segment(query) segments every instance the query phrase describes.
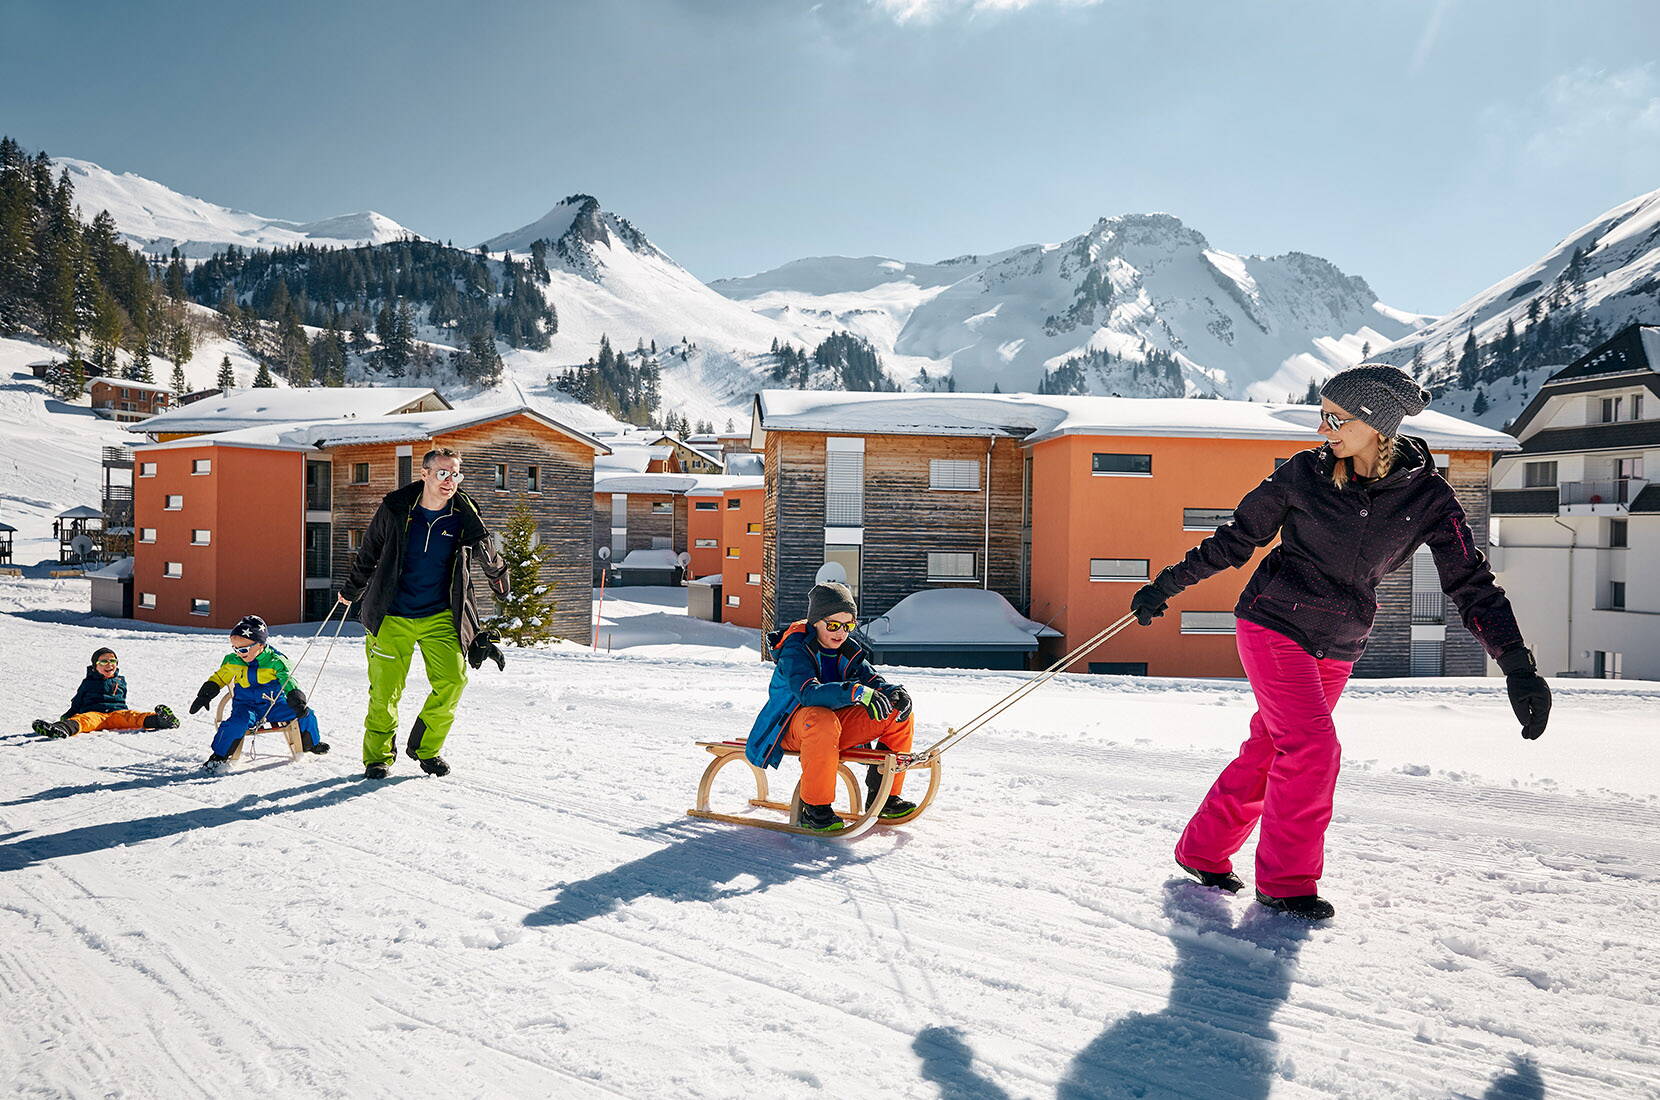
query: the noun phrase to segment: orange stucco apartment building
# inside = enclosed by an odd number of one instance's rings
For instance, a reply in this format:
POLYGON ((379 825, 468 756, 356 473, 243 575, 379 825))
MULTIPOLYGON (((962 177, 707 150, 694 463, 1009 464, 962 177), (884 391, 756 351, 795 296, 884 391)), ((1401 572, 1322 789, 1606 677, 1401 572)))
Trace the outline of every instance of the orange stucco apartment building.
POLYGON ((248 613, 281 623, 323 619, 342 584, 370 520, 385 493, 412 481, 421 456, 432 447, 452 447, 463 455, 464 487, 498 536, 520 500, 530 505, 547 558, 542 577, 553 593, 555 634, 572 640, 591 641, 590 554, 594 458, 606 445, 522 405, 503 408, 425 411, 266 423, 207 434, 168 433, 168 440, 135 446, 134 617, 147 622, 227 628, 248 613))
MULTIPOLYGON (((880 617, 911 592, 969 587, 997 592, 1020 615, 1060 633, 1043 641, 1035 658, 1046 664, 1126 613, 1133 591, 1229 519, 1237 501, 1295 452, 1320 445, 1315 407, 1228 401, 1019 395, 829 393, 768 390, 755 398, 751 442, 766 454, 761 625, 768 629, 799 617, 819 566, 835 561, 859 595, 861 619, 880 617)), ((1240 677, 1231 609, 1264 549, 1244 569, 1222 572, 1171 601, 1170 612, 1150 626, 1129 628, 1074 667, 1078 671, 1165 676, 1240 677)), ((1442 595, 1427 551, 1384 583, 1372 643, 1356 674, 1378 676, 1484 674, 1486 658, 1442 595)), ((1404 431, 1427 439, 1469 514, 1472 530, 1486 546, 1491 456, 1518 447, 1510 436, 1430 411, 1408 421, 1404 431)))

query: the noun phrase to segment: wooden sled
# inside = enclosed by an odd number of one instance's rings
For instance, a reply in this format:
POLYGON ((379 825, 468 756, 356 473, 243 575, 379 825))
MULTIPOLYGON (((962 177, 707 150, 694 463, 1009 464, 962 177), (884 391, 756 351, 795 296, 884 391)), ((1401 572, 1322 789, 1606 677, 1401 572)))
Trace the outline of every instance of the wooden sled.
MULTIPOLYGON (((287 722, 265 722, 255 726, 240 740, 227 758, 229 762, 236 763, 242 758, 244 747, 249 748, 248 757, 251 761, 261 755, 252 739, 267 734, 281 734, 289 750, 291 760, 298 760, 303 754, 304 748, 298 718, 287 722)), ((215 725, 223 721, 234 692, 227 690, 221 697, 215 713, 215 725)))
MULTIPOLYGON (((696 807, 687 811, 693 817, 804 835, 850 840, 863 835, 877 825, 891 826, 909 823, 920 817, 932 803, 939 785, 940 769, 937 754, 904 754, 855 748, 841 750, 837 771, 848 800, 848 809, 835 811, 848 823, 844 830, 824 832, 799 826, 801 801, 799 780, 789 803, 770 800, 766 770, 749 764, 745 756, 746 740, 696 743, 714 756, 699 782, 696 807), (752 807, 788 813, 788 822, 712 811, 709 804, 715 778, 722 769, 735 761, 748 766, 756 783, 756 795, 747 802, 752 807), (903 816, 883 819, 874 809, 885 805, 900 772, 924 769, 928 770, 928 788, 914 811, 903 816), (864 784, 857 780, 848 765, 854 763, 874 765, 880 768, 881 783, 869 807, 863 804, 864 784)), ((797 752, 785 752, 789 756, 799 756, 797 752)))

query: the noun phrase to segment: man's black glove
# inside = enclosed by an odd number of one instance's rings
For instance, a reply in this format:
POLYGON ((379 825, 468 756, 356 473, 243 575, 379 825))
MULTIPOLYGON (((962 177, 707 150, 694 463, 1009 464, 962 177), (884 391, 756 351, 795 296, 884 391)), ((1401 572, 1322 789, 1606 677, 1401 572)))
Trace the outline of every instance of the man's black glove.
POLYGON ((295 718, 303 717, 309 710, 306 694, 301 689, 296 687, 289 690, 286 694, 286 702, 294 714, 295 718))
POLYGON ((893 715, 896 720, 903 721, 911 717, 913 709, 913 703, 906 689, 899 685, 889 684, 881 690, 893 707, 893 715))
POLYGON ((475 670, 479 669, 486 659, 493 660, 501 671, 505 671, 505 658, 495 641, 495 634, 488 632, 481 632, 475 636, 469 646, 467 657, 470 667, 475 670))
POLYGON ((1167 598, 1155 583, 1149 583, 1139 588, 1132 598, 1131 609, 1139 625, 1145 626, 1150 625, 1153 619, 1162 616, 1168 608, 1167 598))
POLYGON ((206 709, 217 695, 221 686, 211 679, 202 684, 194 700, 189 707, 189 713, 193 714, 206 709))
POLYGON ((1506 675, 1506 686, 1515 716, 1522 725, 1521 734, 1525 739, 1537 739, 1545 730, 1552 704, 1551 693, 1547 682, 1538 673, 1533 655, 1524 647, 1519 646, 1500 655, 1497 662, 1506 675))

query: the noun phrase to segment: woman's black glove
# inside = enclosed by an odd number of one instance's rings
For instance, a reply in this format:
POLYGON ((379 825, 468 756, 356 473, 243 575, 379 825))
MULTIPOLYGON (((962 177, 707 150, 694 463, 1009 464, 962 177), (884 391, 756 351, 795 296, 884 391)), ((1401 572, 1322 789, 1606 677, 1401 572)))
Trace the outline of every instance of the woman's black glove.
POLYGON ((220 689, 220 685, 212 680, 203 683, 189 709, 189 713, 193 714, 208 708, 220 689))
POLYGON ((289 690, 286 694, 286 701, 296 718, 303 717, 309 710, 306 694, 301 689, 296 687, 289 690))
POLYGON ((1155 583, 1148 583, 1136 591, 1131 602, 1131 610, 1134 614, 1139 625, 1145 626, 1150 625, 1153 619, 1161 616, 1166 612, 1168 605, 1167 598, 1155 583))
POLYGON ((1527 740, 1537 739, 1545 730, 1552 704, 1551 693, 1547 681, 1538 674, 1534 657, 1525 647, 1517 647, 1501 655, 1497 662, 1506 675, 1506 686, 1515 716, 1522 725, 1521 734, 1527 740))
POLYGON ((888 685, 882 690, 894 708, 894 718, 899 721, 903 721, 911 717, 913 709, 913 703, 906 689, 899 685, 888 685))

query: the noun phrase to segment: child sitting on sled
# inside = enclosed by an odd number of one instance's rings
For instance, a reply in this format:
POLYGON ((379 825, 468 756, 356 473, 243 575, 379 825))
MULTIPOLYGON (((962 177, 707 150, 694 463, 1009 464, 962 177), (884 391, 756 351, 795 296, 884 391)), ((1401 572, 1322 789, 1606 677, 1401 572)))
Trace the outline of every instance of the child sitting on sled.
POLYGON ((151 712, 133 711, 126 708, 127 680, 119 673, 119 660, 114 650, 103 646, 95 652, 69 708, 58 722, 35 719, 32 728, 36 734, 55 739, 101 730, 155 730, 176 728, 180 723, 170 709, 159 705, 151 712))
POLYGON ((330 746, 320 740, 319 723, 304 694, 293 679, 288 658, 267 644, 268 626, 262 618, 251 614, 241 619, 232 630, 229 639, 232 652, 224 658, 218 670, 203 684, 188 711, 193 714, 206 709, 224 686, 232 687, 232 703, 226 718, 219 723, 212 745, 212 754, 203 764, 205 771, 221 770, 249 732, 264 722, 286 723, 297 719, 304 751, 319 754, 328 753, 330 746))
MULTIPOLYGON (((825 833, 846 827, 833 809, 840 750, 874 741, 887 751, 907 753, 912 745, 914 722, 910 697, 903 687, 888 682, 875 672, 862 645, 850 635, 856 624, 856 609, 851 591, 845 584, 830 582, 814 586, 809 596, 807 618, 767 637, 776 657, 768 698, 747 739, 746 758, 759 767, 776 767, 786 750, 798 752, 802 768, 800 825, 825 833)), ((883 818, 902 817, 916 809, 916 805, 899 797, 905 774, 895 775, 891 794, 879 813, 883 818)), ((881 772, 871 766, 866 781, 871 798, 880 787, 881 772)))

